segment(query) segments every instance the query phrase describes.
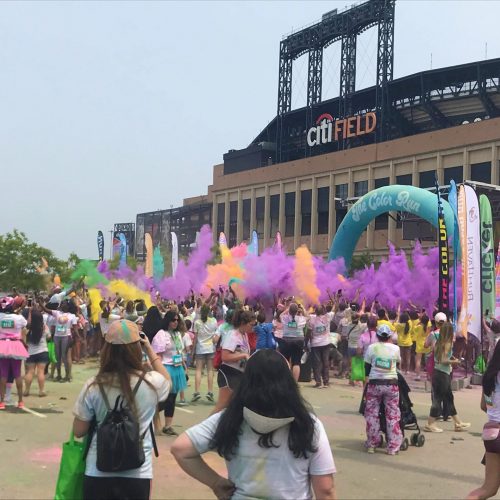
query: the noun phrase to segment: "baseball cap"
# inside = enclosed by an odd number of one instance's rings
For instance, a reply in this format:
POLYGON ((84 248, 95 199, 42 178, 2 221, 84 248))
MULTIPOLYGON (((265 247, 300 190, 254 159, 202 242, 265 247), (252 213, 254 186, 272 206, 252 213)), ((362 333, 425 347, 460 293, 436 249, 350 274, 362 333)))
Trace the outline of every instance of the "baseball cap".
POLYGON ((378 327, 376 331, 377 336, 382 338, 385 339, 391 337, 392 333, 392 332, 389 326, 383 324, 378 327))
POLYGON ((108 331, 105 337, 105 341, 111 344, 118 345, 124 345, 134 343, 140 341, 139 329, 136 324, 128 320, 117 320, 111 323, 108 331))
POLYGON ((441 312, 437 312, 434 318, 436 323, 442 322, 446 322, 447 321, 447 317, 445 313, 441 312))

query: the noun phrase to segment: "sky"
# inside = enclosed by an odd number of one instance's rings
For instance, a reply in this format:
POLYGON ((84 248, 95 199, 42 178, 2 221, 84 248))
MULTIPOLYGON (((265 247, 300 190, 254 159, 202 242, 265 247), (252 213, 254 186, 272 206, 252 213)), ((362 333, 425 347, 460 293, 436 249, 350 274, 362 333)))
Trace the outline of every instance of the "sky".
MULTIPOLYGON (((4 214, 0 219, 0 235, 16 228, 26 233, 29 239, 52 250, 58 257, 65 258, 73 251, 83 258, 97 258, 96 233, 101 229, 107 236, 114 223, 134 222, 137 213, 182 205, 183 198, 205 194, 212 179, 213 165, 220 163, 225 152, 246 147, 276 114, 279 48, 281 37, 320 18, 324 12, 353 5, 345 1, 181 2, 37 2, 0 2, 0 194, 4 214)), ((498 26, 500 7, 499 1, 399 0, 396 5, 394 78, 432 68, 436 68, 500 57, 498 26)), ((374 85, 377 31, 373 27, 358 38, 357 89, 374 85)), ((323 99, 338 96, 340 44, 336 42, 325 51, 323 67, 323 99)), ((293 64, 292 108, 305 105, 307 60, 304 56, 293 64)))

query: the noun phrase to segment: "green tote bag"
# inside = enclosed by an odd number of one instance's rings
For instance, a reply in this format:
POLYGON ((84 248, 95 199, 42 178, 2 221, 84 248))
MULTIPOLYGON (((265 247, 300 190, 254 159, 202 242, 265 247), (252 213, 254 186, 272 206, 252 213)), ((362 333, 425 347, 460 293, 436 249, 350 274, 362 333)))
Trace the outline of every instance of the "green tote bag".
POLYGON ((354 356, 351 360, 351 377, 350 377, 352 381, 364 381, 366 376, 365 373, 365 363, 363 357, 359 356, 354 356))
POLYGON ((85 459, 86 444, 87 438, 83 441, 75 441, 73 431, 72 431, 68 442, 63 443, 61 460, 55 495, 55 500, 81 500, 83 497, 83 482, 86 464, 85 459))

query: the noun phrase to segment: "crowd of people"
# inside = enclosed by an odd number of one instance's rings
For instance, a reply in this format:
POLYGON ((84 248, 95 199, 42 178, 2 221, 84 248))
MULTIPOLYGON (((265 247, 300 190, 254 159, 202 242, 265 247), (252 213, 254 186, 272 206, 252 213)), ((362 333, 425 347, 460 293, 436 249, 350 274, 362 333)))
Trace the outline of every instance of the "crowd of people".
MULTIPOLYGON (((195 404, 203 397, 214 405, 212 417, 178 437, 171 450, 184 471, 211 487, 219 498, 251 496, 265 497, 270 485, 252 480, 252 467, 243 467, 250 457, 264 456, 273 461, 278 454, 290 466, 294 480, 275 478, 272 488, 279 484, 283 491, 303 491, 306 499, 312 490, 322 498, 334 498, 334 462, 323 427, 301 396, 296 382, 313 374, 313 388, 329 389, 332 376, 349 379, 350 384, 364 387, 364 414, 366 422, 366 450, 372 454, 380 445, 380 407, 384 406, 388 455, 397 455, 402 444, 399 385, 399 377, 430 380, 432 405, 425 431, 433 433, 443 432, 438 422, 452 420, 458 433, 471 426, 459 419, 452 394, 452 370, 461 367, 470 372, 479 353, 473 334, 466 339, 457 334, 445 312, 418 310, 387 310, 376 301, 370 305, 346 300, 340 291, 323 304, 311 308, 294 297, 278 297, 273 304, 240 300, 231 288, 215 290, 207 297, 192 294, 183 301, 158 300, 148 309, 143 300, 125 300, 118 293, 97 305, 90 302, 83 286, 66 291, 56 288, 48 295, 22 296, 16 293, 0 299, 0 410, 5 408, 11 383, 16 384, 19 408, 24 408, 23 397, 30 396, 33 377, 37 377, 39 398, 46 396, 45 377, 58 382, 72 382, 72 366, 100 354, 99 373, 87 382, 75 406, 74 435, 87 435, 93 418, 97 425, 104 420, 110 402, 120 393, 138 416, 146 460, 139 468, 116 475, 98 469, 96 439, 92 440, 86 468, 86 498, 94 498, 97 491, 113 491, 117 499, 122 491, 136 491, 138 498, 148 498, 154 437, 146 432, 153 421, 157 431, 170 436, 178 435, 173 425, 176 406, 195 404), (223 479, 202 460, 201 454, 215 448, 227 461, 230 480, 223 479), (190 402, 186 397, 190 368, 194 368, 194 389, 190 402), (352 376, 360 362, 365 365, 361 379, 352 376), (207 394, 201 393, 203 375, 207 378, 207 394)), ((486 340, 483 351, 491 366, 498 362, 499 321, 485 321, 486 340)), ((486 453, 487 479, 477 498, 486 490, 491 491, 498 476, 498 449, 490 446, 486 453)), ((498 407, 498 368, 485 389, 483 403, 498 407)), ((487 411, 490 418, 498 424, 496 409, 487 411)))

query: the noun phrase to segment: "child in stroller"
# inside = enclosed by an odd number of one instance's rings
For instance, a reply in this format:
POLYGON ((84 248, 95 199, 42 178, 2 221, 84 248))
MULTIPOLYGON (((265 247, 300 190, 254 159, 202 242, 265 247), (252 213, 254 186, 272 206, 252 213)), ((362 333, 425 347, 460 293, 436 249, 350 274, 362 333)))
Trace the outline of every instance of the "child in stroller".
MULTIPOLYGON (((399 406, 401 414, 400 426, 404 437, 405 430, 412 430, 417 432, 412 433, 409 440, 405 436, 399 450, 404 451, 408 449, 410 443, 417 447, 422 447, 425 443, 425 436, 421 433, 416 416, 412 409, 413 405, 409 396, 410 388, 401 372, 398 369, 397 376, 398 374, 399 400, 399 406)), ((384 404, 381 402, 379 414, 381 435, 380 436, 380 448, 383 444, 384 440, 384 435, 386 435, 386 421, 384 404)), ((364 409, 366 401, 366 385, 365 387, 359 412, 364 416, 364 409)))

